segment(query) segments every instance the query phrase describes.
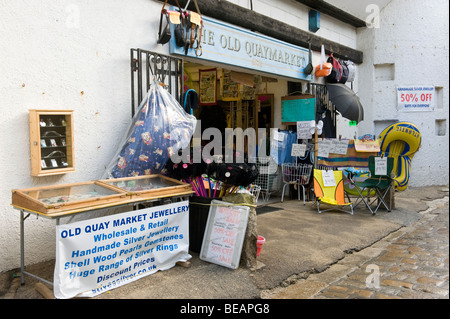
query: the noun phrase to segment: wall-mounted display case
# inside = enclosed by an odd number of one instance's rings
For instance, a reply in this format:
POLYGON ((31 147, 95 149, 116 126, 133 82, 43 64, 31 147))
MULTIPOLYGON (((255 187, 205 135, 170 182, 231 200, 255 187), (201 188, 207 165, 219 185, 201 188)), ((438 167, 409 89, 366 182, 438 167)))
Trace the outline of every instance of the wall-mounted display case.
POLYGON ((73 117, 73 110, 34 110, 29 110, 30 138, 31 170, 31 176, 42 176, 60 174, 75 171, 74 154, 73 117))

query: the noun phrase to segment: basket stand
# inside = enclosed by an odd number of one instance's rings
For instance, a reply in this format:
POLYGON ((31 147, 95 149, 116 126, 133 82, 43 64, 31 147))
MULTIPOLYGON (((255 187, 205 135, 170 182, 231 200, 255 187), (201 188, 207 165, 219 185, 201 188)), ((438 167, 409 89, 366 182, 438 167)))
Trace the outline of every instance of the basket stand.
POLYGON ((304 206, 306 202, 305 199, 305 185, 308 185, 309 183, 312 167, 314 165, 308 164, 295 164, 283 163, 282 166, 283 183, 284 183, 282 191, 281 203, 284 199, 285 189, 287 185, 297 185, 298 193, 298 200, 300 200, 300 185, 303 191, 303 196, 304 206))

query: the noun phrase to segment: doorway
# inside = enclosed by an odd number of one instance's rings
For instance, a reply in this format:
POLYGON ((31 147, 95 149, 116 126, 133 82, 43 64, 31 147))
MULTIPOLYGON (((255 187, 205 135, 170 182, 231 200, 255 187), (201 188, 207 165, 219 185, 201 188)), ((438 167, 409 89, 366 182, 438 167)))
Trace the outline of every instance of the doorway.
POLYGON ((258 130, 257 131, 258 148, 260 148, 262 143, 265 143, 266 154, 259 154, 265 156, 270 156, 270 131, 274 126, 274 94, 257 94, 256 96, 257 126, 258 130), (265 131, 265 136, 259 136, 259 132, 262 132, 265 131))

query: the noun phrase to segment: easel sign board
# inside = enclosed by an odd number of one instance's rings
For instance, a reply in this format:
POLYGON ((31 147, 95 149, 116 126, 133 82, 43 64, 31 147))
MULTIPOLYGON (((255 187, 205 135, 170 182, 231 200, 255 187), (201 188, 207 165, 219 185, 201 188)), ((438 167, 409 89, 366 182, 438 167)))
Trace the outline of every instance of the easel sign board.
POLYGON ((209 213, 200 253, 200 259, 226 267, 234 269, 238 268, 248 220, 249 211, 249 207, 243 206, 236 206, 233 204, 216 200, 212 200, 209 213))

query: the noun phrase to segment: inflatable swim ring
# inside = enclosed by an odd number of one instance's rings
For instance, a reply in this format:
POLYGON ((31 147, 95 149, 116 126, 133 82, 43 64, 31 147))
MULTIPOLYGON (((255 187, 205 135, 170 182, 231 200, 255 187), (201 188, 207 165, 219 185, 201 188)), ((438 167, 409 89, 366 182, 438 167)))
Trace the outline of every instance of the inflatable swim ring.
POLYGON ((395 186, 397 190, 402 191, 406 189, 410 178, 411 162, 414 155, 419 149, 421 145, 421 134, 418 128, 414 124, 407 122, 400 122, 389 126, 383 130, 379 136, 380 142, 380 154, 378 155, 393 157, 394 159, 394 166, 393 171, 396 176, 394 179, 395 186))

